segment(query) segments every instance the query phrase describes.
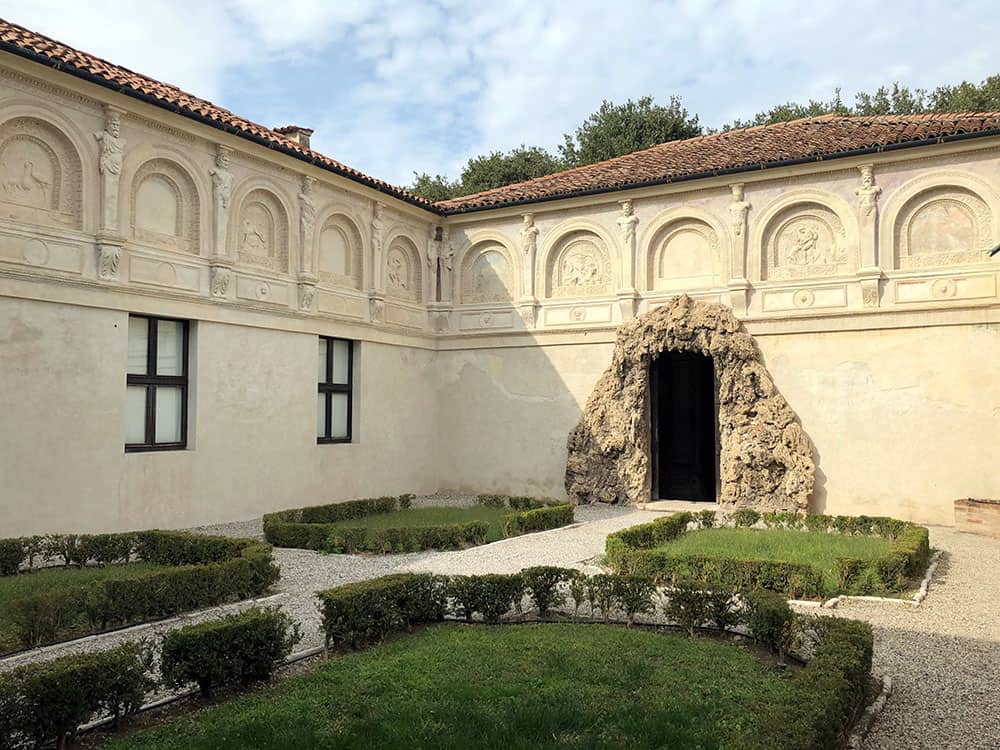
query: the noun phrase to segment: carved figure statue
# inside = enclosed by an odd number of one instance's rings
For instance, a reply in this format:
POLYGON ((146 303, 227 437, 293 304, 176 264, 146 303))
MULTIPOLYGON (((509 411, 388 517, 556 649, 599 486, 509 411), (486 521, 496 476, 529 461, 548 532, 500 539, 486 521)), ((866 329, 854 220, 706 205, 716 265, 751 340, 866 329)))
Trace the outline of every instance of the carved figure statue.
POLYGON ((230 269, 222 267, 212 267, 210 275, 210 289, 212 297, 222 298, 226 297, 230 279, 230 269))
POLYGON ((731 223, 735 236, 741 236, 746 225, 747 215, 751 205, 744 197, 744 186, 741 182, 730 186, 733 200, 729 207, 731 218, 731 223))
POLYGON ((312 263, 313 237, 314 233, 316 210, 312 197, 315 179, 308 176, 302 176, 301 192, 298 195, 300 207, 301 265, 303 272, 307 273, 311 271, 312 263))
POLYGON ((427 263, 433 275, 436 272, 438 259, 440 254, 439 250, 438 227, 431 225, 429 229, 429 237, 427 249, 427 263))
POLYGON ((446 301, 450 300, 452 285, 452 277, 455 249, 451 246, 449 230, 445 227, 442 231, 442 238, 440 254, 440 279, 442 300, 446 301))
POLYGON ((214 231, 215 255, 226 255, 226 237, 228 217, 233 185, 233 176, 229 170, 230 162, 230 150, 223 146, 219 145, 216 152, 215 167, 209 171, 212 180, 214 204, 214 231))
POLYGON ((120 135, 121 120, 118 110, 105 106, 105 129, 93 135, 100 145, 99 171, 102 178, 102 227, 108 229, 117 227, 118 184, 122 166, 125 141, 120 135))
POLYGON ((862 165, 859 169, 861 173, 861 186, 855 190, 855 194, 858 196, 859 208, 864 217, 870 217, 876 209, 879 197, 882 191, 882 188, 874 184, 873 165, 862 165))
POLYGON ((537 248, 537 240, 540 230, 534 225, 534 214, 523 214, 523 224, 521 232, 523 252, 530 258, 533 258, 537 248))
POLYGON ((121 252, 121 247, 116 245, 102 244, 98 244, 98 275, 101 280, 108 281, 116 280, 118 276, 121 252))
POLYGON ((638 217, 634 215, 634 210, 632 200, 625 200, 621 202, 622 211, 620 216, 617 220, 621 233, 623 245, 627 251, 633 250, 634 246, 636 230, 636 226, 639 222, 638 217))

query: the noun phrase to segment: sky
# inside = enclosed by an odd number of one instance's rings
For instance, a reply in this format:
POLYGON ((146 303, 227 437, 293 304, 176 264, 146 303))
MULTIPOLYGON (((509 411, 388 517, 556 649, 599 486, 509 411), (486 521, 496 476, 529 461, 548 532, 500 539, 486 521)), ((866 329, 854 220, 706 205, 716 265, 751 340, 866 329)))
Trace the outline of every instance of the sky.
POLYGON ((314 128, 313 148, 369 174, 405 186, 416 171, 456 177, 469 157, 526 144, 555 149, 565 133, 574 131, 605 99, 618 103, 648 94, 664 104, 675 94, 707 126, 716 127, 790 100, 829 99, 839 85, 846 102, 857 92, 896 82, 927 88, 968 80, 978 82, 1000 70, 994 50, 1000 29, 1000 6, 994 1, 927 1, 651 0, 431 0, 283 0, 0 0, 0 16, 131 69, 171 83, 266 126, 293 124, 314 128))

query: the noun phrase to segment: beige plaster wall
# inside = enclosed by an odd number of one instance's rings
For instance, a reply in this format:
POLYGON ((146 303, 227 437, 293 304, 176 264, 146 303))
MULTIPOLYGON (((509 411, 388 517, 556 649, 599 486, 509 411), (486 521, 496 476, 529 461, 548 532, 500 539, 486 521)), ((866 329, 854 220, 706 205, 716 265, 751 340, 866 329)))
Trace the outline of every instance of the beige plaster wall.
POLYGON ((368 342, 360 344, 356 357, 355 443, 318 446, 315 439, 316 339, 313 335, 207 322, 192 322, 188 450, 124 454, 124 402, 127 313, 12 299, 0 297, 0 415, 0 536, 59 531, 83 532, 158 527, 174 528, 253 517, 277 508, 326 502, 373 494, 434 491, 438 485, 434 464, 434 395, 432 352, 368 342))
MULTIPOLYGON (((1000 497, 1000 474, 996 470, 996 437, 1000 432, 1000 380, 987 363, 1000 362, 1000 326, 996 323, 889 330, 761 335, 756 338, 775 383, 797 413, 816 448, 817 484, 810 509, 835 514, 879 514, 939 524, 953 524, 952 502, 956 497, 1000 497)), ((580 344, 532 348, 500 348, 439 354, 439 379, 450 398, 443 400, 439 419, 442 480, 462 489, 478 486, 497 491, 564 495, 565 440, 594 384, 610 362, 611 344, 580 344)))

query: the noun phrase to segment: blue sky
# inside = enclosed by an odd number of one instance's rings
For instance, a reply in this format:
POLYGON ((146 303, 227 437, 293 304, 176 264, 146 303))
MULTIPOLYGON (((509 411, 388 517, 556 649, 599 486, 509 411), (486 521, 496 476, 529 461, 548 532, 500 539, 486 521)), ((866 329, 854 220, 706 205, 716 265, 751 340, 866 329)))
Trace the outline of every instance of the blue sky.
POLYGON ((618 102, 648 94, 665 103, 674 93, 710 127, 789 101, 828 97, 840 85, 845 97, 895 81, 928 88, 965 79, 978 81, 1000 70, 994 50, 1000 29, 1000 7, 994 2, 855 2, 724 1, 562 0, 359 2, 352 0, 149 0, 139 1, 0 0, 1 16, 138 71, 172 83, 267 126, 295 123, 316 129, 312 144, 324 153, 378 177, 405 185, 416 170, 456 175, 470 156, 523 143, 553 148, 606 99, 618 102))

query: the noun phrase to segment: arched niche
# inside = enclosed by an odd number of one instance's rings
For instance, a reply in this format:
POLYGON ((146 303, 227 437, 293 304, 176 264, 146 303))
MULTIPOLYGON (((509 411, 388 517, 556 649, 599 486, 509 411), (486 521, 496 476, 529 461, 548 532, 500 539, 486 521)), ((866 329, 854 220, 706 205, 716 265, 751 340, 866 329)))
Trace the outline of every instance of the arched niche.
POLYGON ((188 172, 170 159, 155 158, 142 163, 132 180, 129 223, 134 241, 195 253, 199 253, 200 213, 200 201, 196 185, 188 172))
POLYGON ((393 238, 388 244, 385 259, 385 287, 387 296, 409 302, 420 303, 423 299, 423 280, 420 255, 414 243, 407 237, 401 235, 393 238))
POLYGON ((363 261, 363 242, 361 233, 354 221, 344 214, 338 213, 327 217, 322 223, 316 239, 318 247, 318 273, 322 283, 332 286, 360 289, 362 285, 363 261))
POLYGON ((516 297, 516 273, 509 249, 501 242, 494 240, 485 240, 473 244, 463 255, 460 276, 459 300, 461 304, 509 303, 516 297))
POLYGON ((20 222, 68 227, 76 229, 82 228, 82 168, 79 154, 66 134, 47 121, 32 116, 19 116, 0 123, 0 210, 3 216, 20 222))
POLYGON ((840 214, 824 202, 805 199, 790 204, 774 212, 764 227, 759 247, 761 254, 759 264, 760 280, 783 280, 840 275, 853 271, 857 266, 857 248, 856 233, 851 237, 840 214))
POLYGON ((958 185, 943 185, 923 190, 908 200, 903 206, 895 220, 893 253, 895 267, 901 269, 941 266, 979 262, 985 258, 984 253, 993 246, 992 217, 989 205, 974 191, 958 185))
POLYGON ((256 188, 249 191, 241 201, 236 223, 234 235, 237 258, 241 263, 268 269, 281 273, 287 273, 289 254, 289 234, 287 213, 283 205, 273 192, 263 188, 256 188))
POLYGON ((652 237, 646 255, 645 284, 647 291, 693 289, 719 286, 725 283, 725 271, 718 231, 707 222, 699 218, 679 217, 661 227, 652 237))
POLYGON ((546 298, 564 298, 598 296, 612 293, 614 289, 613 271, 607 245, 603 238, 595 232, 587 229, 573 229, 558 236, 545 255, 544 277, 545 281, 544 289, 546 298))

